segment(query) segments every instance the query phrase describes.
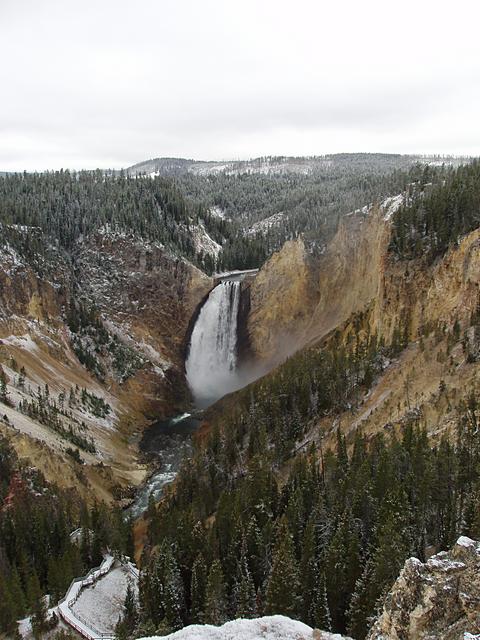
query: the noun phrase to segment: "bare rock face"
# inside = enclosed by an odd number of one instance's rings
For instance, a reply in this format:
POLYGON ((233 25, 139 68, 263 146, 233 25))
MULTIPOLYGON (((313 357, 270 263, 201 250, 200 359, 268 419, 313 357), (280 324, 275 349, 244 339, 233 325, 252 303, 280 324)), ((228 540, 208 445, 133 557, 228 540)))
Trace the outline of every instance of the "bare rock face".
POLYGON ((115 323, 119 333, 146 347, 144 352, 159 353, 157 365, 162 366, 161 360, 172 363, 179 368, 183 367, 182 346, 190 319, 197 305, 213 286, 213 281, 186 260, 172 255, 161 244, 145 241, 125 234, 99 233, 90 239, 88 243, 80 245, 77 254, 77 276, 86 291, 108 319, 115 323))
POLYGON ((480 544, 466 537, 460 537, 451 551, 438 553, 423 564, 414 557, 407 560, 401 573, 387 597, 383 611, 367 637, 367 640, 461 640, 469 634, 480 633, 480 544))
POLYGON ((382 207, 373 206, 369 209, 343 217, 334 237, 319 255, 311 255, 301 238, 288 242, 263 265, 251 286, 251 306, 248 322, 248 331, 253 352, 259 360, 275 362, 303 347, 318 341, 334 328, 348 319, 352 313, 363 310, 380 295, 384 261, 389 239, 389 223, 384 219, 385 212, 382 207))
POLYGON ((311 254, 301 238, 288 242, 264 264, 253 281, 250 290, 250 309, 247 321, 247 330, 253 355, 260 361, 275 364, 299 349, 319 342, 330 332, 344 323, 356 313, 368 312, 370 329, 390 344, 396 327, 407 331, 410 340, 416 340, 426 324, 452 326, 456 320, 469 327, 468 320, 478 301, 480 276, 480 229, 466 235, 432 266, 421 261, 401 261, 388 251, 391 232, 391 219, 389 215, 389 201, 384 202, 343 217, 335 235, 323 251, 311 254))
POLYGON ((251 347, 257 359, 265 361, 273 361, 280 360, 294 351, 302 345, 304 332, 317 298, 316 286, 313 270, 303 240, 299 238, 285 243, 280 251, 274 253, 257 274, 250 288, 250 311, 248 319, 248 331, 251 347))

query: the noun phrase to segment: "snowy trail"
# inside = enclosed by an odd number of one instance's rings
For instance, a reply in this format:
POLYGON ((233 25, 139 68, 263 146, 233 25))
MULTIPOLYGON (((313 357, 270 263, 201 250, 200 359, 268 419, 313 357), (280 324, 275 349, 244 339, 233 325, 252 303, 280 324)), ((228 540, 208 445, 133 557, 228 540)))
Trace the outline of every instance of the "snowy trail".
POLYGON ((127 588, 129 582, 137 589, 139 573, 138 569, 130 562, 117 561, 111 554, 106 554, 100 567, 93 569, 84 577, 73 580, 65 596, 54 610, 65 623, 87 640, 114 640, 115 636, 114 629, 121 612, 127 588))
POLYGON ((96 640, 99 638, 106 640, 114 640, 114 634, 105 635, 100 633, 78 617, 73 611, 72 607, 78 599, 83 588, 92 585, 101 577, 107 574, 110 570, 114 562, 114 557, 109 554, 107 554, 99 568, 91 570, 87 576, 73 581, 68 590, 65 596, 58 606, 58 613, 65 622, 88 640, 96 640))

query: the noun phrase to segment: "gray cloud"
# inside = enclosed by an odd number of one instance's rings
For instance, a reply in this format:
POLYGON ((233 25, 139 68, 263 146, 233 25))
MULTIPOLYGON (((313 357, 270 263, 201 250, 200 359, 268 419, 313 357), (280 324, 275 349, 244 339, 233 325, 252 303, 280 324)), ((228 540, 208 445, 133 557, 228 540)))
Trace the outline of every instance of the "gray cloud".
POLYGON ((240 3, 229 0, 144 0, 135 4, 124 0, 83 1, 61 0, 2 0, 0 7, 0 87, 0 171, 68 167, 121 167, 152 156, 173 155, 210 159, 236 158, 267 154, 318 154, 349 150, 480 154, 480 129, 477 123, 480 106, 480 44, 476 32, 480 10, 474 0, 457 0, 454 13, 448 2, 406 0, 389 14, 392 4, 377 0, 337 2, 334 7, 315 0, 244 0, 240 3))

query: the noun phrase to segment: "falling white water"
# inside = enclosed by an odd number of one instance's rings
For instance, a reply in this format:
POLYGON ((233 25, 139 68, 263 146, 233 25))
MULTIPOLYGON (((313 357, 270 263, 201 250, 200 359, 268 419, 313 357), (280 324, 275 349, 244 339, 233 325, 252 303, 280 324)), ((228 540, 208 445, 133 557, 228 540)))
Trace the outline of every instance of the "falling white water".
POLYGON ((201 309, 191 336, 188 358, 186 362, 186 370, 187 380, 198 406, 203 407, 207 406, 222 396, 242 386, 239 382, 236 371, 237 359, 237 324, 240 296, 241 282, 226 280, 217 285, 211 292, 207 300, 201 309))

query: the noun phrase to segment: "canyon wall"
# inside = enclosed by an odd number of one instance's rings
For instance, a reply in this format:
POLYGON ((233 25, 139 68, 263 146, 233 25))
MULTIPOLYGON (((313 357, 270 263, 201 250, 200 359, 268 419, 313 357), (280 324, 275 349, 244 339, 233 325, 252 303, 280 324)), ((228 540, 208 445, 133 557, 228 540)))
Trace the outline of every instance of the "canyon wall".
MULTIPOLYGON (((172 255, 159 244, 144 242, 129 236, 110 233, 100 233, 75 247, 73 265, 58 252, 52 265, 24 259, 8 245, 0 251, 0 367, 7 380, 8 405, 2 405, 0 431, 9 437, 22 458, 32 458, 48 479, 65 486, 77 486, 86 497, 109 499, 122 496, 122 487, 136 484, 145 476, 145 467, 139 464, 136 444, 144 427, 151 419, 174 412, 190 401, 183 371, 183 345, 190 318, 195 308, 212 286, 212 280, 185 260, 172 255), (136 366, 121 377, 112 365, 113 358, 103 359, 104 371, 100 378, 80 363, 74 335, 67 322, 68 309, 73 299, 89 307, 94 305, 102 327, 118 346, 118 357, 130 357, 136 366), (53 428, 47 422, 55 422, 54 407, 47 421, 40 421, 20 410, 20 405, 38 396, 38 389, 47 394, 51 405, 63 408, 57 421, 67 430, 71 428, 83 438, 94 442, 95 453, 79 447, 83 465, 79 465, 66 451, 73 446, 57 427, 53 428), (110 408, 108 415, 98 416, 98 407, 89 406, 102 401, 110 408), (25 371, 25 380, 21 382, 21 368, 25 371), (83 388, 93 400, 83 394, 83 388)), ((98 345, 87 334, 84 339, 99 360, 98 345)))
POLYGON ((281 360, 285 356, 319 340, 357 311, 367 308, 371 301, 379 297, 382 283, 383 265, 389 238, 388 223, 384 221, 385 210, 379 206, 372 209, 352 214, 343 218, 333 239, 321 252, 309 252, 303 239, 287 242, 280 251, 273 255, 261 269, 251 286, 251 310, 248 320, 248 330, 252 349, 260 360, 281 360))
POLYGON ((250 287, 250 311, 246 324, 252 351, 260 361, 277 361, 303 347, 314 344, 358 312, 369 310, 370 328, 384 338, 387 343, 391 341, 394 330, 400 326, 407 332, 410 340, 415 340, 426 325, 444 322, 450 326, 457 320, 465 322, 477 305, 480 279, 480 231, 476 230, 465 237, 442 258, 431 266, 419 261, 400 261, 388 251, 391 224, 389 208, 393 199, 389 199, 383 205, 356 212, 343 218, 333 239, 319 255, 308 251, 303 238, 288 242, 264 264, 250 287))

